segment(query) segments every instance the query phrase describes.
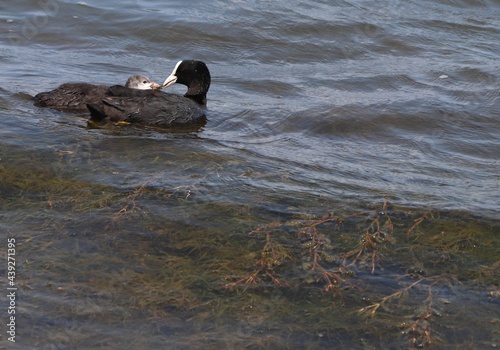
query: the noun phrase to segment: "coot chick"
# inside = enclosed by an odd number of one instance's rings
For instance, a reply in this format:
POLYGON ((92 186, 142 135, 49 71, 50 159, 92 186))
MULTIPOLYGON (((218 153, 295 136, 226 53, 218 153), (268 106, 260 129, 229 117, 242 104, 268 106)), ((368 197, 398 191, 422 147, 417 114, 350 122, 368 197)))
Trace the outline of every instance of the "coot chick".
MULTIPOLYGON (((36 105, 40 107, 46 107, 63 110, 82 111, 87 111, 86 103, 99 103, 105 95, 110 86, 83 83, 66 83, 51 91, 39 93, 34 97, 36 105)), ((133 89, 155 89, 160 87, 160 85, 151 81, 149 78, 143 75, 134 75, 129 77, 124 88, 133 89)))
POLYGON ((154 90, 132 90, 117 86, 110 87, 105 96, 99 104, 89 103, 87 106, 91 114, 91 120, 102 120, 106 118, 112 121, 122 121, 166 128, 185 125, 203 121, 205 117, 206 107, 206 96, 210 86, 211 77, 208 69, 204 62, 192 60, 184 60, 178 62, 170 75, 160 88, 164 88, 177 83, 187 86, 188 90, 183 96, 154 90))

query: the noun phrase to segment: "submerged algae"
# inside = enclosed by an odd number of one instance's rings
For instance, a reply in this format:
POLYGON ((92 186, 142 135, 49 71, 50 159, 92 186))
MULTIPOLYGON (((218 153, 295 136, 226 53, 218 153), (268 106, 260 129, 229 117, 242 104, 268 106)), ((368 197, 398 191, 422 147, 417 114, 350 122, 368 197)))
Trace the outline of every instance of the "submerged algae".
POLYGON ((401 208, 386 202, 351 209, 331 202, 323 215, 310 214, 311 203, 296 203, 291 211, 281 210, 279 216, 258 204, 239 205, 209 201, 189 186, 166 189, 153 186, 147 181, 135 188, 118 188, 73 180, 64 173, 36 166, 37 161, 1 166, 2 185, 3 223, 10 235, 17 234, 21 295, 20 314, 26 337, 48 345, 34 333, 42 332, 65 346, 93 347, 94 337, 106 330, 102 342, 128 346, 174 346, 180 348, 244 347, 249 348, 351 348, 433 346, 452 348, 459 343, 492 344, 499 340, 493 321, 500 317, 491 313, 492 306, 497 305, 500 275, 498 222, 471 217, 465 213, 401 208), (30 208, 32 215, 27 219, 21 219, 19 208, 30 208), (31 335, 26 329, 29 323, 38 325, 31 335), (24 224, 20 233, 9 220, 24 224), (138 334, 149 334, 151 339, 138 340, 138 334), (64 336, 69 330, 73 334, 71 339, 64 336), (140 321, 141 329, 133 328, 140 321))

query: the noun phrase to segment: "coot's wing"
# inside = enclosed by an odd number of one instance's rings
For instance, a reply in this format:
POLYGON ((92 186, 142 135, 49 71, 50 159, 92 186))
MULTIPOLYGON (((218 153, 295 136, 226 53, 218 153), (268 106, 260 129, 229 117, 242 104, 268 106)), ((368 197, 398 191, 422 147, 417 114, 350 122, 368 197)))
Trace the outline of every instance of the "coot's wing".
POLYGON ((190 99, 176 94, 161 93, 163 96, 149 96, 145 99, 143 104, 140 109, 128 115, 126 121, 135 123, 139 123, 161 127, 169 127, 182 125, 186 125, 198 122, 205 119, 206 108, 202 106, 190 99))
POLYGON ((205 117, 205 108, 188 98, 179 95, 160 92, 161 91, 148 90, 126 91, 132 89, 128 89, 117 86, 109 89, 106 97, 103 98, 101 103, 97 105, 89 105, 88 107, 91 113, 91 118, 95 120, 100 120, 107 118, 113 121, 125 121, 129 122, 162 127, 169 127, 194 123, 201 120, 205 117))
POLYGON ((107 118, 114 121, 126 120, 127 116, 135 113, 140 110, 145 103, 147 103, 144 99, 149 96, 154 96, 158 93, 162 96, 162 92, 154 90, 140 90, 127 88, 119 85, 115 85, 108 88, 104 96, 98 102, 88 104, 87 107, 90 111, 92 120, 102 120, 107 118))

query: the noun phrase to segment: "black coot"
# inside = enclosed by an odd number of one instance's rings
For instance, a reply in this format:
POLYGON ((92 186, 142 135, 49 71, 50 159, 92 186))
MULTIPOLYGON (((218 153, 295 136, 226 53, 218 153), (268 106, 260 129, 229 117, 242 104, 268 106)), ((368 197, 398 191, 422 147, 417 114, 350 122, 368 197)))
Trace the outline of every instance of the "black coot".
POLYGON ((105 96, 99 104, 91 103, 87 104, 92 120, 102 120, 106 118, 112 121, 121 121, 161 127, 170 127, 190 124, 205 120, 206 104, 206 97, 211 81, 210 73, 204 62, 192 60, 185 60, 177 63, 171 74, 165 81, 161 89, 177 83, 185 85, 189 88, 184 96, 152 90, 133 90, 124 88, 120 86, 114 86, 108 89, 105 96))
MULTIPOLYGON (((63 110, 82 111, 87 111, 86 103, 99 103, 105 95, 109 88, 109 86, 84 83, 66 83, 51 91, 39 93, 34 97, 35 105, 42 107, 46 107, 63 110)), ((135 75, 128 78, 125 87, 129 89, 150 89, 159 88, 159 85, 153 82, 147 77, 143 75, 135 75)))

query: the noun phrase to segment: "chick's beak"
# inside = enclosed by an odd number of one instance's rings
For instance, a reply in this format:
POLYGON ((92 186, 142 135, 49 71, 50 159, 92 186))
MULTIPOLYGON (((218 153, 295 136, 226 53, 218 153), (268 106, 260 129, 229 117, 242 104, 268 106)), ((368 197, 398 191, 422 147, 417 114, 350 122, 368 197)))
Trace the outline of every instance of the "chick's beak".
POLYGON ((159 90, 161 86, 157 83, 153 82, 150 84, 150 88, 155 90, 159 90))

